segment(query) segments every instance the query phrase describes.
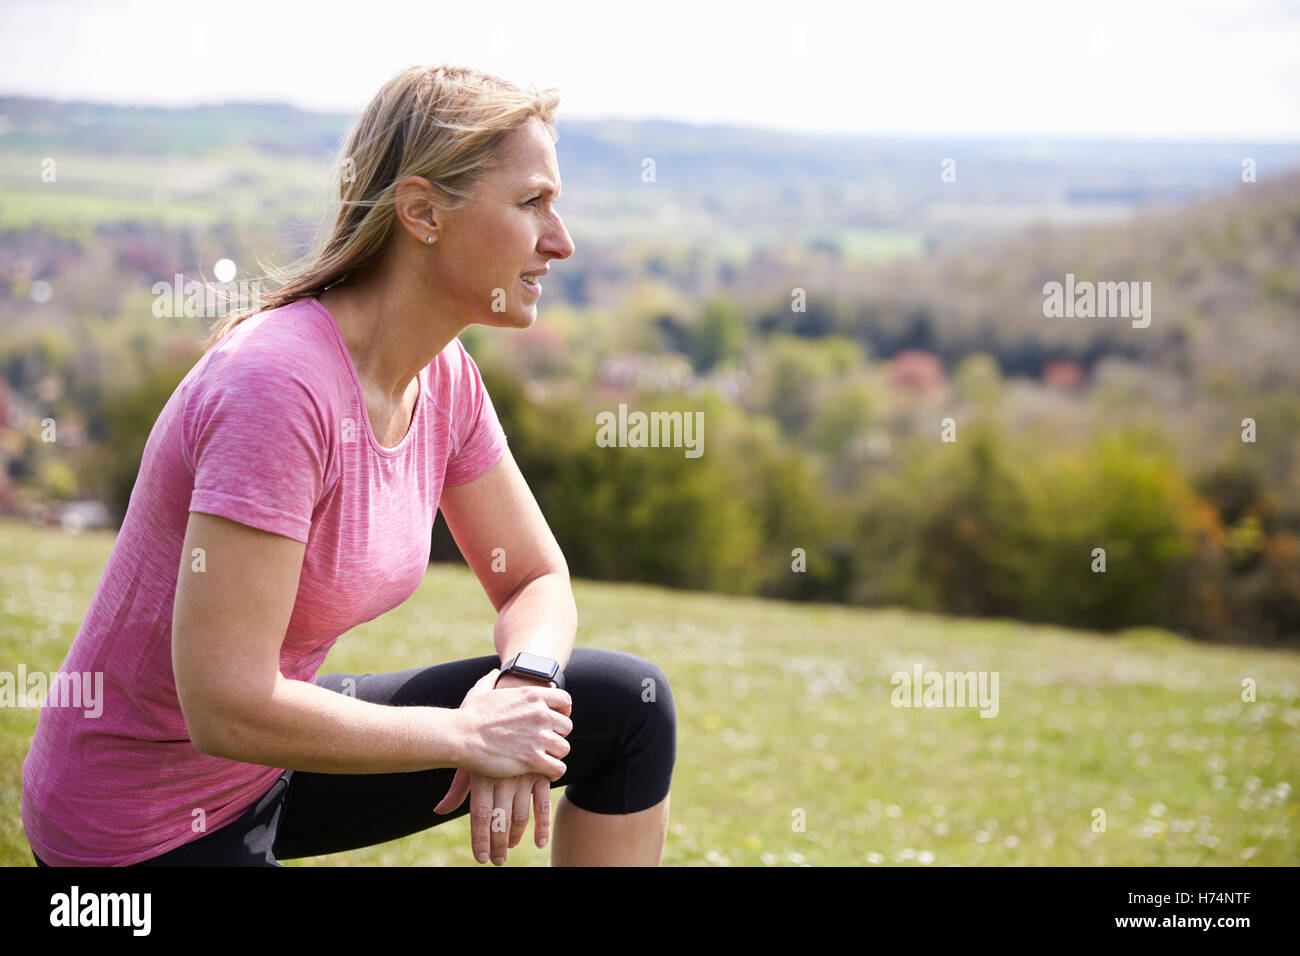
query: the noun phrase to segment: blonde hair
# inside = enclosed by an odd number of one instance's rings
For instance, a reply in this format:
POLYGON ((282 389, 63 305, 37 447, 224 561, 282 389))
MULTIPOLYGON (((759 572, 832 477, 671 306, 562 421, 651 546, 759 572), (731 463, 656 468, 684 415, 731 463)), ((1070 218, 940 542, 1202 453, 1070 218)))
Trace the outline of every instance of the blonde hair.
POLYGON ((268 277, 279 286, 260 296, 255 304, 226 315, 214 324, 203 346, 204 353, 248 316, 318 294, 376 262, 384 251, 396 221, 394 202, 396 184, 409 175, 423 176, 451 197, 445 211, 454 211, 468 203, 485 175, 503 163, 509 134, 535 117, 542 119, 555 142, 555 113, 559 100, 557 89, 524 89, 493 75, 462 66, 446 64, 405 69, 390 79, 352 122, 335 165, 332 191, 340 197, 337 211, 326 215, 307 255, 285 269, 268 268, 268 277))

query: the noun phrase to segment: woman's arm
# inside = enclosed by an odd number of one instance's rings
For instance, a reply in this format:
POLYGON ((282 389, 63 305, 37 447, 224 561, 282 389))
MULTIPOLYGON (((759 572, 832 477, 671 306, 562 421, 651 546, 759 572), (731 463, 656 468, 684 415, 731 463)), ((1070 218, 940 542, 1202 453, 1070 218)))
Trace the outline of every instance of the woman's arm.
POLYGON ((472 481, 442 490, 440 508, 458 547, 498 613, 494 629, 494 646, 503 663, 519 651, 529 651, 558 660, 563 668, 573 648, 577 622, 577 613, 565 558, 509 449, 490 470, 472 481))
POLYGON ((301 681, 285 679, 279 672, 279 652, 295 601, 305 544, 216 516, 191 512, 178 580, 173 621, 173 663, 178 697, 195 748, 215 756, 307 772, 382 773, 477 765, 557 777, 565 771, 562 763, 546 752, 556 733, 566 734, 572 725, 546 701, 564 692, 545 688, 522 689, 510 695, 478 694, 472 708, 392 707, 366 702, 301 681), (192 570, 195 548, 203 548, 203 571, 192 570))
MULTIPOLYGON (((440 507, 458 547, 477 577, 498 613, 494 630, 494 645, 503 663, 519 651, 531 651, 567 664, 573 646, 577 615, 565 559, 508 447, 499 461, 479 478, 443 490, 440 507)), ((540 849, 549 840, 551 817, 550 789, 547 780, 528 774, 501 779, 459 769, 448 793, 434 810, 440 813, 453 811, 470 793, 471 843, 476 859, 504 864, 508 848, 519 844, 526 832, 530 797, 536 813, 535 842, 540 849), (496 808, 509 809, 510 831, 489 826, 496 808)), ((510 693, 514 687, 534 683, 508 674, 493 693, 510 693)))

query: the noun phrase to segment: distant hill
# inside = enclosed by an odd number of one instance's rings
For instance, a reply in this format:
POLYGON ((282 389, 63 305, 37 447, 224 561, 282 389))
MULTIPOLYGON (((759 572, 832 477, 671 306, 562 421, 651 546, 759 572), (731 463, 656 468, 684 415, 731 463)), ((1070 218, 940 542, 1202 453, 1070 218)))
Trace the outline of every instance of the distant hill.
POLYGON ((244 145, 280 154, 327 155, 335 148, 348 119, 345 115, 309 112, 283 104, 233 103, 182 108, 112 105, 0 96, 1 140, 5 148, 25 149, 42 148, 92 149, 111 154, 209 155, 225 147, 244 145))
MULTIPOLYGON (((902 232, 914 238, 913 250, 1039 221, 1077 223, 1124 217, 1143 205, 1179 203, 1241 182, 1242 160, 1252 160, 1261 183, 1300 166, 1300 143, 1194 143, 891 137, 860 135, 798 135, 719 125, 700 126, 670 121, 565 121, 561 104, 557 150, 565 185, 564 212, 587 219, 591 238, 703 238, 788 234, 802 242, 822 236, 859 239, 861 230, 902 232), (647 158, 654 161, 653 183, 642 180, 647 158)), ((318 167, 320 189, 350 119, 346 114, 311 112, 280 104, 236 103, 181 108, 135 107, 0 96, 0 182, 7 194, 34 189, 32 156, 98 154, 111 165, 146 156, 168 174, 168 160, 202 160, 195 171, 216 166, 227 171, 229 184, 242 182, 233 169, 253 156, 288 161, 294 177, 284 187, 303 194, 298 209, 310 209, 301 169, 318 167)), ((14 221, 0 205, 0 226, 14 221)), ((168 215, 184 218, 187 211, 168 207, 168 215)), ((249 208, 249 216, 265 215, 265 209, 249 208)), ((22 211, 21 194, 12 201, 22 211)))

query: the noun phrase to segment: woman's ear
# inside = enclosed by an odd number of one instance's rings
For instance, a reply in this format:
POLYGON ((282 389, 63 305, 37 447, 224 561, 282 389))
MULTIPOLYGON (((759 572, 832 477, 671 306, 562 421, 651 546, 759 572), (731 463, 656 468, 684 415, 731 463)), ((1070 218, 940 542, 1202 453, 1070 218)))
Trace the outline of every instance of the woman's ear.
POLYGON ((402 228, 423 244, 440 239, 439 228, 446 213, 447 196, 445 192, 434 185, 424 177, 412 175, 399 182, 395 191, 395 214, 402 228))

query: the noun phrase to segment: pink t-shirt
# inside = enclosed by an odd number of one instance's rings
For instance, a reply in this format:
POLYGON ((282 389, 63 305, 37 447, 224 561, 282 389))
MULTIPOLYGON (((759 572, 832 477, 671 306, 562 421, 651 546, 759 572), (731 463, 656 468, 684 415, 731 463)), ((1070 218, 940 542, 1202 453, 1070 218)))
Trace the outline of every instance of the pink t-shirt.
POLYGON ((128 865, 163 853, 233 821, 273 784, 283 770, 205 755, 193 747, 177 698, 171 659, 172 616, 179 569, 193 562, 182 550, 190 510, 217 515, 306 543, 298 593, 278 660, 283 677, 310 682, 340 634, 401 604, 417 589, 427 569, 434 521, 443 488, 468 482, 487 472, 506 451, 506 439, 474 362, 456 338, 419 375, 420 393, 408 432, 395 448, 383 448, 373 435, 355 367, 334 318, 313 298, 251 316, 200 359, 170 397, 151 432, 123 524, 94 597, 61 670, 70 674, 103 672, 102 715, 69 706, 43 706, 23 770, 22 821, 33 850, 49 865, 128 865))

